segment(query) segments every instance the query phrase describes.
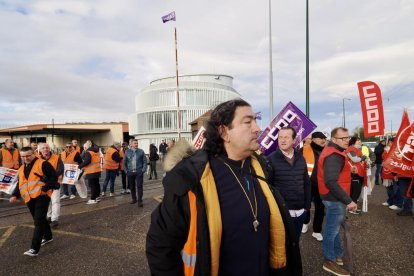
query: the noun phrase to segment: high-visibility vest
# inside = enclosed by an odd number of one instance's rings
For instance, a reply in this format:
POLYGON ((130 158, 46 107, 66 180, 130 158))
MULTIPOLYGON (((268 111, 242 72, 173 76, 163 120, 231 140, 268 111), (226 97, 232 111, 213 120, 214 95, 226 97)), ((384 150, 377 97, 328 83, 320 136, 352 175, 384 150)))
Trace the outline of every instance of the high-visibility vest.
POLYGON ((118 152, 117 150, 111 147, 106 151, 106 153, 104 158, 104 162, 103 167, 104 169, 113 170, 117 170, 119 166, 119 162, 117 162, 112 159, 112 155, 116 152, 118 152))
POLYGON ((76 162, 74 160, 75 156, 77 152, 75 151, 73 151, 67 155, 66 151, 63 151, 61 154, 61 158, 64 164, 76 164, 76 162))
POLYGON ((16 169, 19 169, 19 154, 17 149, 14 149, 13 154, 11 154, 9 150, 4 148, 1 149, 2 154, 2 158, 3 158, 2 162, 2 166, 6 168, 18 170, 16 169))
POLYGON ((324 180, 324 173, 323 169, 324 163, 325 158, 335 153, 340 155, 344 157, 345 161, 344 166, 339 174, 338 183, 345 192, 350 196, 351 176, 351 166, 347 157, 345 153, 342 152, 331 146, 327 146, 322 152, 319 159, 318 164, 318 187, 320 195, 326 195, 331 191, 327 187, 324 180))
MULTIPOLYGON (((57 170, 58 163, 59 159, 59 155, 55 154, 52 154, 51 152, 51 156, 48 160, 42 159, 46 161, 47 161, 52 165, 55 170, 57 170)), ((62 179, 62 175, 59 175, 58 178, 58 183, 61 184, 62 179)))
MULTIPOLYGON (((19 179, 19 187, 20 193, 25 203, 29 202, 31 198, 36 198, 41 195, 42 191, 42 187, 46 185, 45 183, 41 181, 39 176, 35 175, 35 173, 41 176, 45 175, 44 174, 42 169, 42 165, 45 161, 41 159, 37 159, 33 165, 33 166, 27 180, 24 174, 24 169, 25 165, 21 166, 18 171, 19 179)), ((50 198, 52 191, 48 189, 47 194, 50 198)))
POLYGON ((122 159, 120 163, 120 170, 123 171, 124 171, 124 163, 125 153, 122 147, 119 152, 120 156, 122 159))
POLYGON ((305 159, 307 165, 307 169, 309 177, 311 177, 314 168, 315 162, 315 158, 313 150, 311 146, 309 145, 305 145, 303 148, 303 155, 305 159))
POLYGON ((79 146, 75 146, 74 149, 74 151, 79 153, 80 155, 81 151, 81 150, 79 146))
POLYGON ((85 174, 90 174, 95 173, 103 171, 102 170, 100 162, 100 156, 99 152, 96 152, 88 150, 87 151, 91 156, 91 161, 88 165, 84 167, 85 174))
POLYGON ((195 269, 197 251, 196 248, 197 224, 197 215, 196 198, 195 194, 189 190, 188 195, 190 210, 190 225, 186 243, 185 243, 181 253, 184 269, 184 275, 187 276, 194 275, 195 269))

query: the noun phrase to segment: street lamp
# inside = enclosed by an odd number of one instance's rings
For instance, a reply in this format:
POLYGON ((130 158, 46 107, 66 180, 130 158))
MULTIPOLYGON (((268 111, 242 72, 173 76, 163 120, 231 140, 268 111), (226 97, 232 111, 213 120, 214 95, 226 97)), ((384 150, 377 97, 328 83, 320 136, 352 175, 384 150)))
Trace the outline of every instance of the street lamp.
POLYGON ((342 99, 343 103, 343 128, 347 127, 346 126, 346 122, 345 124, 346 121, 345 118, 345 103, 344 105, 345 100, 352 100, 349 98, 344 98, 342 99))

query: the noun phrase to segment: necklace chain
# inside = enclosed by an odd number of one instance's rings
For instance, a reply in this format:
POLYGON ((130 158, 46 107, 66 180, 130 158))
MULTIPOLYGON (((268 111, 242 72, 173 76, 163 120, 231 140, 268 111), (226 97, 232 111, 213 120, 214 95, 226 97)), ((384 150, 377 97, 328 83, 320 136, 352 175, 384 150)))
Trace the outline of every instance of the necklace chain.
POLYGON ((252 214, 254 218, 253 224, 254 228, 254 229, 257 233, 257 228, 259 224, 258 220, 257 219, 257 214, 258 210, 257 205, 257 201, 254 186, 251 188, 253 188, 253 192, 254 198, 255 207, 254 209, 251 201, 239 179, 233 170, 230 165, 225 162, 223 162, 229 169, 233 175, 236 179, 242 190, 250 206, 252 214))

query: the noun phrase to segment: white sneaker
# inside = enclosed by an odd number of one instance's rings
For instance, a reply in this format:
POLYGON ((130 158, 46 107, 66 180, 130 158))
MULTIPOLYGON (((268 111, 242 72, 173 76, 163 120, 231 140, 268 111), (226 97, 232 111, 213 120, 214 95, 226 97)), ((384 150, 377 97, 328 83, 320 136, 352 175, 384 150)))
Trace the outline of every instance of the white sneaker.
POLYGON ((127 192, 125 193, 130 194, 131 193, 130 189, 127 189, 127 192))
POLYGON ((395 205, 392 205, 388 207, 393 210, 401 210, 401 208, 399 208, 399 207, 395 205))
POLYGON ((321 233, 317 233, 313 232, 312 234, 312 238, 313 236, 316 240, 320 241, 323 241, 323 237, 321 233))
POLYGON ((112 197, 113 195, 113 193, 109 193, 111 194, 108 196, 112 197))
POLYGON ((77 197, 76 196, 72 194, 69 199, 73 199, 77 197))
POLYGON ((69 198, 69 196, 64 194, 64 195, 61 196, 60 199, 64 199, 69 198))
POLYGON ((101 195, 102 197, 105 196, 105 192, 102 192, 101 195))
POLYGON ((389 206, 388 202, 383 202, 382 205, 385 206, 389 206))
POLYGON ((309 224, 303 224, 302 231, 302 233, 307 233, 309 226, 309 224))
POLYGON ((86 204, 88 205, 93 204, 95 204, 99 202, 96 200, 88 200, 86 204))
POLYGON ((101 197, 97 197, 96 200, 98 202, 100 202, 102 200, 101 197))
POLYGON ((33 257, 38 255, 38 251, 37 253, 34 249, 31 249, 27 250, 25 253, 24 251, 24 255, 27 255, 33 257))

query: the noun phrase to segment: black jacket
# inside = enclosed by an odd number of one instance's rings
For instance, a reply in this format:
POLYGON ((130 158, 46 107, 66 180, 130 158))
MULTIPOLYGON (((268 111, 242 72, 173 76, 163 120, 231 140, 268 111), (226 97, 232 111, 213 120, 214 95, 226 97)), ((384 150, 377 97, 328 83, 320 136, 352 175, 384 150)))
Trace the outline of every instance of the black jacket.
POLYGON ((272 166, 271 184, 281 193, 290 210, 310 209, 311 199, 311 193, 310 182, 306 162, 302 154, 298 150, 294 149, 294 160, 293 165, 289 164, 281 150, 278 148, 268 157, 269 161, 272 166))
MULTIPOLYGON (((210 249, 209 232, 202 188, 200 182, 201 177, 209 158, 206 152, 199 150, 192 156, 184 159, 175 166, 166 176, 163 180, 164 190, 165 191, 163 201, 154 211, 151 216, 151 224, 147 235, 146 246, 146 253, 150 269, 152 275, 183 275, 183 266, 180 253, 186 241, 188 233, 190 213, 187 193, 190 190, 194 193, 197 199, 197 209, 199 214, 197 224, 197 258, 195 270, 195 275, 210 275, 210 249)), ((295 231, 285 203, 279 193, 270 187, 275 197, 277 203, 279 207, 286 231, 286 245, 287 265, 285 268, 275 271, 271 271, 270 275, 302 275, 302 266, 299 245, 295 240, 295 231)), ((260 158, 262 167, 267 166, 266 161, 260 158)))

